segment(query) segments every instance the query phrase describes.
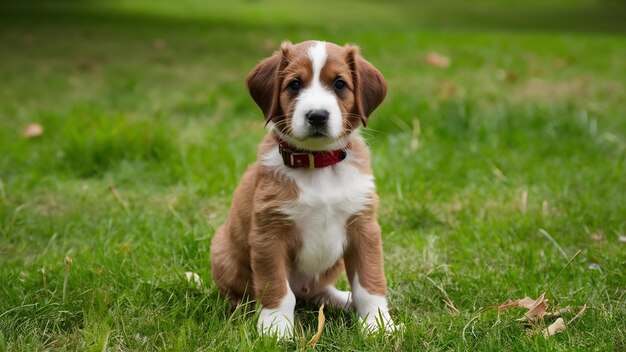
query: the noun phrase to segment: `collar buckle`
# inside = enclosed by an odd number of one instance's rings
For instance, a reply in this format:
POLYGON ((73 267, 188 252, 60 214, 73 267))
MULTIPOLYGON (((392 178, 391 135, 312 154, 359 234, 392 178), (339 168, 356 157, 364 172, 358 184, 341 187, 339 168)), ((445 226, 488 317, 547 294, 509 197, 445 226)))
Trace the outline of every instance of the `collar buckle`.
POLYGON ((290 162, 292 166, 302 167, 302 161, 303 159, 297 157, 303 156, 307 156, 308 158, 309 165, 308 169, 314 169, 315 167, 315 159, 313 154, 312 153, 300 152, 292 152, 289 154, 290 158, 290 162))

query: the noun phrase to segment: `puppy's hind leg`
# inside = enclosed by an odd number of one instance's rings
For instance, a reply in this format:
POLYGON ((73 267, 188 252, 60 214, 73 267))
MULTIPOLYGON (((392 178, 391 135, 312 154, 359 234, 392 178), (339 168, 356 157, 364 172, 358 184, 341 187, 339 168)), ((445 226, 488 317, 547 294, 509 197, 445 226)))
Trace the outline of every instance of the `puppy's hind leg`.
POLYGON ((251 280, 251 271, 248 264, 244 258, 238 258, 236 253, 231 250, 222 227, 217 232, 212 241, 211 248, 212 277, 219 287, 223 295, 230 299, 233 308, 239 304, 245 296, 249 288, 251 280))
POLYGON ((324 304, 331 307, 336 308, 347 310, 351 310, 353 307, 352 296, 351 292, 339 290, 332 285, 327 285, 321 289, 320 293, 311 300, 318 305, 324 304))

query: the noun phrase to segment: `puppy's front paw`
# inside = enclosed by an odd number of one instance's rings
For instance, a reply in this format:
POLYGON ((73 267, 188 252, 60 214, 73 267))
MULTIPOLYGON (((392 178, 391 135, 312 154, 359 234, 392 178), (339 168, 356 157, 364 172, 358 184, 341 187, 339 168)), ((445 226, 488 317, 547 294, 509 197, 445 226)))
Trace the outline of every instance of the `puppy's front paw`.
POLYGON ((258 331, 260 335, 270 335, 275 336, 280 339, 287 339, 293 337, 293 325, 294 317, 293 312, 284 312, 279 309, 273 309, 263 308, 260 313, 257 326, 258 331))
POLYGON ((360 318, 359 320, 362 326, 366 332, 371 333, 375 333, 382 330, 386 332, 395 332, 401 329, 403 326, 396 325, 393 320, 390 316, 388 312, 383 312, 379 311, 379 313, 369 314, 364 318, 360 318))

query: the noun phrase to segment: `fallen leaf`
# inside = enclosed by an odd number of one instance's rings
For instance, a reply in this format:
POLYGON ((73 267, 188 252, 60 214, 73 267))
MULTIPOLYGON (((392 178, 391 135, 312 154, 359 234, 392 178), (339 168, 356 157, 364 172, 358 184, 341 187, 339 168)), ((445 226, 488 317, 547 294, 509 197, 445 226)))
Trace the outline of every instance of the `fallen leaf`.
POLYGON ((624 243, 626 243, 626 235, 620 235, 619 238, 619 242, 624 243))
POLYGON ((34 42, 35 38, 32 34, 28 34, 24 36, 24 41, 28 46, 32 46, 34 42))
POLYGON ((573 308, 568 306, 569 307, 562 308, 556 311, 551 312, 547 312, 544 316, 544 318, 555 318, 560 317, 565 314, 573 311, 573 308))
POLYGON ((501 313, 510 308, 515 307, 519 307, 519 303, 518 305, 519 300, 515 301, 511 301, 510 299, 498 306, 498 311, 501 313))
POLYGON ((448 80, 444 80, 446 81, 443 81, 439 89, 439 94, 442 99, 447 100, 451 99, 452 98, 456 95, 457 91, 457 89, 454 83, 448 80))
POLYGON ((316 333, 310 340, 307 344, 307 346, 311 348, 314 347, 321 337, 322 334, 324 329, 325 323, 325 316, 323 312, 324 306, 324 304, 322 304, 319 309, 318 318, 318 328, 316 333))
POLYGON ((593 241, 601 241, 605 238, 604 237, 602 232, 595 232, 590 235, 592 236, 590 236, 593 241))
POLYGON ((527 296, 525 298, 516 300, 515 301, 509 300, 498 307, 500 313, 501 312, 502 312, 509 308, 518 307, 520 307, 530 309, 535 301, 535 300, 527 296))
POLYGON ((510 308, 519 307, 529 309, 525 316, 528 320, 533 321, 539 318, 541 318, 546 314, 547 304, 548 299, 545 299, 545 293, 542 293, 537 299, 533 299, 527 296, 522 299, 519 299, 515 301, 509 300, 498 307, 499 312, 502 312, 510 308))
POLYGON ((548 326, 546 329, 542 330, 544 337, 548 337, 552 336, 561 331, 565 330, 566 326, 564 321, 563 318, 558 318, 555 322, 548 326))
POLYGON ((529 321, 534 321, 540 319, 546 314, 547 306, 547 299, 545 299, 545 293, 542 293, 533 304, 529 309, 529 310, 525 315, 529 321))
POLYGON ((38 137, 42 135, 43 135, 44 131, 43 126, 37 123, 30 123, 23 129, 22 136, 25 138, 30 139, 38 137))
POLYGON ((450 65, 451 61, 449 58, 441 54, 434 52, 429 52, 426 56, 426 63, 432 66, 440 68, 446 68, 450 65))
POLYGON ((154 40, 153 44, 155 49, 159 51, 163 51, 167 49, 167 44, 165 40, 158 38, 154 40))

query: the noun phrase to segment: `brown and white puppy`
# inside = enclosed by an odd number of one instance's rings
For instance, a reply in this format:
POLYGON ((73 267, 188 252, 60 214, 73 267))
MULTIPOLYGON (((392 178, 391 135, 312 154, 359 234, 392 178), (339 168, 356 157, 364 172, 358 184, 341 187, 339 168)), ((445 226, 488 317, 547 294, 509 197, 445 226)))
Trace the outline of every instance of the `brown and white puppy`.
POLYGON ((257 327, 261 333, 269 333, 284 337, 292 336, 296 298, 347 308, 354 307, 368 330, 393 330, 395 326, 388 312, 380 228, 377 221, 377 198, 370 162, 369 150, 359 134, 360 123, 365 124, 372 111, 384 100, 387 88, 382 74, 362 57, 355 46, 342 46, 318 41, 308 41, 294 45, 287 42, 270 57, 260 62, 248 76, 246 83, 252 97, 264 113, 270 131, 259 147, 257 161, 249 167, 235 192, 229 216, 212 239, 211 254, 213 276, 223 293, 236 303, 247 294, 262 304, 257 327), (337 290, 333 285, 344 266, 352 293, 337 290))

